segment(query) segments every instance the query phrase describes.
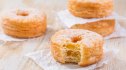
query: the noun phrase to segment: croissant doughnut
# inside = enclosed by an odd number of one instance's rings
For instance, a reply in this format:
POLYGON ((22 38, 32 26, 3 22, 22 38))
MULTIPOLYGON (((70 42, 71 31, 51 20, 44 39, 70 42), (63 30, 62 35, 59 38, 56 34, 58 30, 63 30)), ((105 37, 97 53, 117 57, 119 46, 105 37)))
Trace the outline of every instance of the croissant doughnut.
POLYGON ((9 11, 5 14, 3 15, 2 20, 2 25, 4 33, 10 36, 18 38, 31 38, 41 36, 45 33, 46 29, 46 15, 38 10, 32 9, 18 9, 10 11, 9 11))
POLYGON ((68 4, 68 8, 71 13, 75 16, 83 18, 100 18, 108 16, 111 14, 112 14, 113 10, 114 0, 69 0, 68 4))
POLYGON ((55 60, 61 63, 76 63, 81 66, 87 66, 95 63, 99 61, 103 58, 103 42, 104 44, 103 38, 102 36, 94 32, 86 30, 80 29, 64 29, 66 30, 61 30, 55 33, 51 38, 51 51, 55 60))

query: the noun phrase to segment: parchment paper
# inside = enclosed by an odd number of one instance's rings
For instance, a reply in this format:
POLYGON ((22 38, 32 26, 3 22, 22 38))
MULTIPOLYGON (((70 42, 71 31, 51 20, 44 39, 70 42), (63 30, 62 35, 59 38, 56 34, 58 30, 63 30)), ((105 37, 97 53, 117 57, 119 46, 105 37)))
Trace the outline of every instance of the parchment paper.
POLYGON ((119 25, 121 24, 117 21, 119 20, 124 21, 126 20, 126 18, 123 17, 118 15, 119 14, 114 13, 111 15, 107 17, 101 18, 86 19, 85 19, 73 16, 68 10, 64 10, 59 12, 58 11, 58 16, 61 21, 64 25, 64 28, 69 28, 73 25, 78 24, 76 23, 83 24, 84 24, 88 22, 92 22, 106 19, 115 19, 116 21, 115 31, 110 35, 104 38, 107 39, 121 37, 126 37, 126 29, 119 25))
POLYGON ((85 67, 81 67, 76 64, 62 64, 58 62, 55 61, 51 54, 49 46, 43 46, 43 49, 40 51, 35 52, 27 54, 26 56, 30 58, 31 59, 42 68, 45 70, 92 70, 100 67, 104 65, 105 64, 106 64, 111 60, 115 57, 114 56, 118 53, 118 50, 116 49, 110 48, 112 49, 108 48, 104 48, 104 54, 105 52, 104 57, 100 62, 99 62, 95 64, 85 67))

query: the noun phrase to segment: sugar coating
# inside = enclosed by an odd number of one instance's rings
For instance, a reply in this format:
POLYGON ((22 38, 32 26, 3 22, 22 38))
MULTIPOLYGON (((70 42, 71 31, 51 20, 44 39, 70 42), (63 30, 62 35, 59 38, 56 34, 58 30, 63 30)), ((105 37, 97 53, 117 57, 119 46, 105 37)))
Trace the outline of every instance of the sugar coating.
POLYGON ((54 36, 52 38, 53 42, 60 43, 58 44, 63 44, 67 42, 72 42, 71 39, 73 37, 79 36, 82 38, 79 42, 78 40, 78 43, 84 44, 88 47, 90 47, 96 45, 100 45, 97 43, 102 43, 103 39, 104 38, 100 35, 94 32, 86 30, 78 29, 66 29, 64 30, 63 30, 56 32, 54 36))

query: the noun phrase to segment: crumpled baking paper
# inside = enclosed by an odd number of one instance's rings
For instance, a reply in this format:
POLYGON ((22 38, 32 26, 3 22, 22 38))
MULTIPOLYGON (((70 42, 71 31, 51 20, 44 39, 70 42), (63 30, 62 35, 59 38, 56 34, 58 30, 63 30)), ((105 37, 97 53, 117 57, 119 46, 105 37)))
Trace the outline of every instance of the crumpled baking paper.
POLYGON ((51 54, 49 46, 43 46, 43 49, 40 51, 35 52, 27 54, 26 56, 30 58, 31 59, 43 69, 46 70, 93 70, 102 66, 105 64, 106 64, 111 60, 113 59, 116 54, 117 54, 119 50, 118 50, 114 48, 115 49, 110 48, 112 49, 108 48, 104 48, 104 58, 102 60, 95 64, 85 67, 81 67, 76 64, 62 64, 58 62, 56 62, 51 54))
MULTIPOLYGON (((106 19, 115 19, 116 21, 115 31, 110 35, 104 38, 107 39, 121 37, 126 37, 126 29, 119 25, 121 24, 117 21, 119 20, 124 21, 126 20, 126 18, 123 17, 118 15, 119 14, 114 13, 111 15, 107 17, 101 18, 86 19, 85 19, 73 16, 68 10, 64 10, 59 12, 58 11, 58 16, 61 21, 64 25, 64 28, 69 28, 73 25, 78 24, 76 23, 83 24, 88 22, 92 22, 106 19)), ((126 27, 126 22, 125 25, 126 27)))

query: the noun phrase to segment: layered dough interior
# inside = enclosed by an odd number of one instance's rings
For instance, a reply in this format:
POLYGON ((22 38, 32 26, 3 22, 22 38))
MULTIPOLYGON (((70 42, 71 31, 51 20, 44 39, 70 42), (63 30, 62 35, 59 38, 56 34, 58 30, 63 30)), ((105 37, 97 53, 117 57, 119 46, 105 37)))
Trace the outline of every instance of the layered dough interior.
POLYGON ((79 37, 73 37, 75 38, 71 38, 71 41, 73 42, 68 42, 65 44, 63 46, 62 50, 63 56, 65 60, 65 62, 70 63, 76 63, 80 62, 81 56, 81 54, 80 49, 81 51, 80 46, 82 46, 78 44, 78 40, 79 41, 82 39, 79 37))

